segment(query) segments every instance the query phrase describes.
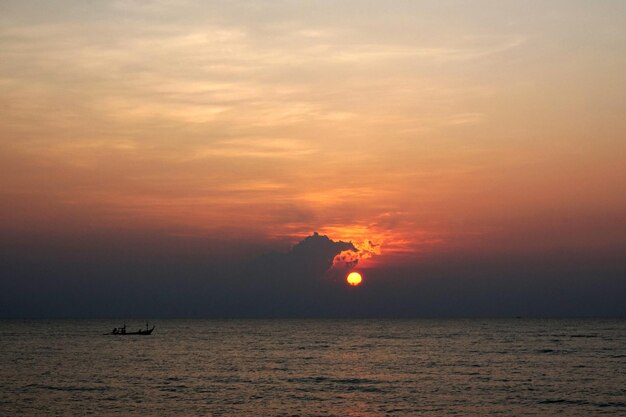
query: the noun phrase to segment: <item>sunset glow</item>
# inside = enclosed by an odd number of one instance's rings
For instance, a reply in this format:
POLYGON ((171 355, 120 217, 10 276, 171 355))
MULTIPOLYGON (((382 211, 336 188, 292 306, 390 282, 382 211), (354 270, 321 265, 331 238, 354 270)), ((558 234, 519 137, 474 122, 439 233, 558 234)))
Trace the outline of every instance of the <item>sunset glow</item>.
MULTIPOLYGON (((40 280, 56 288, 71 271, 86 278, 89 274, 70 265, 81 265, 99 278, 71 279, 97 292, 95 282, 110 285, 111 276, 131 277, 137 288, 158 288, 173 295, 165 277, 182 275, 195 295, 202 288, 219 302, 214 286, 225 292, 284 285, 276 270, 317 283, 342 284, 348 272, 357 269, 367 276, 367 289, 394 279, 409 287, 423 282, 440 283, 433 275, 469 280, 490 277, 499 284, 520 280, 512 294, 545 294, 524 285, 542 275, 524 268, 543 265, 557 287, 580 288, 607 269, 607 277, 624 276, 616 259, 626 251, 626 116, 626 1, 484 1, 264 1, 139 0, 30 2, 5 0, 0 7, 0 250, 6 262, 0 294, 21 285, 23 277, 36 277, 24 288, 42 288, 40 280), (300 253, 292 249, 315 232, 321 243, 300 253), (260 269, 266 274, 250 283, 237 274, 255 277, 260 269), (18 266, 18 258, 34 270, 30 276, 18 266)), ((239 302, 228 301, 217 312, 235 310, 239 302)), ((48 297, 29 297, 35 306, 48 297)), ((300 305, 286 297, 282 306, 300 305)), ((392 300, 394 291, 379 293, 392 300)), ((379 300, 381 312, 389 304, 379 300)))

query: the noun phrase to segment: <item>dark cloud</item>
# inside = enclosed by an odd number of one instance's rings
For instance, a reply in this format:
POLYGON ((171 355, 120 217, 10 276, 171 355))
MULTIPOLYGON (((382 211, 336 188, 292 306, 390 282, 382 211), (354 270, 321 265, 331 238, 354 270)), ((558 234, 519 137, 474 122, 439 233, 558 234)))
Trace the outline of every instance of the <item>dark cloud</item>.
POLYGON ((323 277, 329 270, 332 267, 335 257, 346 251, 355 251, 358 249, 350 242, 338 241, 336 242, 326 236, 322 236, 315 232, 312 236, 308 236, 293 247, 291 251, 286 256, 290 261, 291 265, 295 270, 300 271, 304 277, 312 279, 318 279, 323 277))
POLYGON ((105 241, 95 242, 79 251, 71 247, 63 257, 64 248, 43 253, 43 246, 36 251, 13 244, 13 250, 0 251, 0 318, 111 317, 125 318, 210 317, 368 317, 585 316, 624 316, 626 312, 622 295, 626 291, 625 266, 620 252, 610 256, 593 256, 577 253, 518 256, 443 256, 417 259, 413 264, 387 265, 363 270, 364 284, 356 288, 347 287, 344 280, 346 271, 352 264, 339 265, 334 261, 337 257, 349 260, 357 248, 349 242, 334 241, 328 237, 313 234, 286 250, 270 252, 268 247, 246 250, 237 256, 236 245, 219 251, 216 244, 171 241, 168 245, 152 236, 147 240, 164 245, 161 254, 156 243, 149 251, 133 252, 129 248, 138 246, 141 241, 117 242, 116 251, 105 241))
POLYGON ((241 305, 241 299, 247 303, 244 309, 260 315, 283 315, 288 311, 296 315, 306 315, 318 310, 320 305, 325 304, 333 288, 337 287, 340 270, 333 270, 334 259, 340 254, 346 251, 357 251, 351 242, 334 241, 328 237, 315 233, 300 241, 287 252, 282 253, 276 252, 262 255, 247 263, 240 274, 234 278, 231 294, 234 305, 241 305))
POLYGON ((357 251, 356 247, 350 242, 334 241, 327 236, 320 235, 316 232, 297 243, 288 253, 274 253, 263 255, 249 263, 246 268, 247 276, 254 276, 256 280, 260 280, 264 283, 275 281, 282 284, 290 282, 300 284, 318 281, 324 277, 333 265, 333 260, 344 251, 357 251))

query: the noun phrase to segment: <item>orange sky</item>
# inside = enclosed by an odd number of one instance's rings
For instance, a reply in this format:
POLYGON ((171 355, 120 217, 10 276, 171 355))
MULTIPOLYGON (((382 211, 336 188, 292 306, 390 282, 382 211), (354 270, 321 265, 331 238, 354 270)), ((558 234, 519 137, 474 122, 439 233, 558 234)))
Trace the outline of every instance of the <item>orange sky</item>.
POLYGON ((368 241, 382 245, 370 263, 412 262, 435 253, 529 252, 568 249, 600 252, 624 247, 626 232, 626 119, 626 3, 619 1, 479 2, 250 2, 138 1, 122 0, 92 4, 76 0, 41 4, 4 1, 0 9, 0 232, 5 236, 62 236, 106 233, 149 232, 164 236, 217 237, 233 241, 295 241, 314 231, 363 246, 368 241))

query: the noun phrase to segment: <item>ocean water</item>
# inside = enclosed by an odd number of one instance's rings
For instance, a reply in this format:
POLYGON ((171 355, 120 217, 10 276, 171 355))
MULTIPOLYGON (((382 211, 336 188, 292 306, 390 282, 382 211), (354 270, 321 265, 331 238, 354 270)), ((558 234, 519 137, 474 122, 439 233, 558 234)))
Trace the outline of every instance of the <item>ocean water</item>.
MULTIPOLYGON (((626 415, 626 320, 524 320, 506 320, 158 320, 152 336, 107 336, 102 334, 123 323, 112 321, 0 321, 0 416, 156 415, 161 416, 329 416, 548 415, 586 416, 593 415, 626 415)), ((129 331, 146 325, 141 321, 128 321, 129 331)))

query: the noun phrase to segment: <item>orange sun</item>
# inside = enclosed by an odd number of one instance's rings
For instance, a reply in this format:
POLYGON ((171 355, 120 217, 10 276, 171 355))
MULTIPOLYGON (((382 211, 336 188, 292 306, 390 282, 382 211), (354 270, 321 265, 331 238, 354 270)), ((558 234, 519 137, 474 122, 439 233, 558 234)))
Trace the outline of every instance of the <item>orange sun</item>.
POLYGON ((346 280, 349 285, 353 286, 357 286, 361 284, 362 282, 362 277, 360 273, 356 272, 352 272, 347 276, 346 280))

